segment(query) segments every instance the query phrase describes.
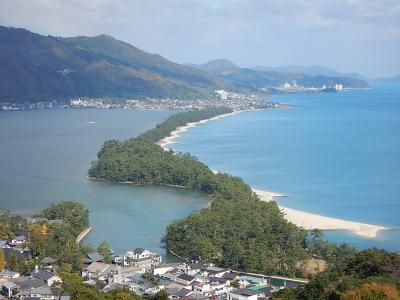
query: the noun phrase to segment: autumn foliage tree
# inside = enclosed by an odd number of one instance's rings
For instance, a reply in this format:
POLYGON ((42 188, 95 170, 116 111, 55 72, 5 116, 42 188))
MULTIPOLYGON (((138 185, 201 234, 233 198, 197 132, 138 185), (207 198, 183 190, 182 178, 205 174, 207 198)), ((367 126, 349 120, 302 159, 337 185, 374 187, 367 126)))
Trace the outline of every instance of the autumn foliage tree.
POLYGON ((394 285, 388 284, 380 284, 376 282, 369 283, 365 283, 360 287, 349 291, 343 294, 340 299, 347 300, 362 300, 366 299, 371 300, 385 300, 383 299, 391 300, 396 300, 400 299, 400 293, 394 285))
POLYGON ((4 253, 3 249, 0 249, 0 270, 4 269, 5 265, 5 260, 4 253))

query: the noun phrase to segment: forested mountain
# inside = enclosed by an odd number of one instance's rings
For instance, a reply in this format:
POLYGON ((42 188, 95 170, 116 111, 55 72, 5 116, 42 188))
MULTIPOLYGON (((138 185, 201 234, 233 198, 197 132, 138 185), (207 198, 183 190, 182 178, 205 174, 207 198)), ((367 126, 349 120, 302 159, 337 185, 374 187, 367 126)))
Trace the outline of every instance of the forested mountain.
POLYGON ((203 71, 172 62, 158 55, 145 52, 131 45, 108 36, 61 38, 36 34, 23 29, 0 27, 0 102, 32 102, 67 99, 73 97, 161 97, 190 98, 212 94, 215 89, 226 89, 234 91, 242 89, 234 84, 225 81, 203 71))
POLYGON ((251 88, 260 88, 277 87, 282 85, 286 82, 296 81, 298 85, 301 85, 307 87, 321 87, 322 85, 331 86, 335 84, 342 84, 346 88, 363 88, 368 87, 368 83, 366 81, 359 78, 354 78, 341 73, 327 72, 326 70, 319 69, 320 73, 317 72, 317 69, 311 69, 316 72, 308 73, 306 68, 299 68, 275 69, 260 67, 252 69, 250 68, 240 68, 233 63, 227 60, 214 60, 205 64, 199 65, 190 65, 192 66, 208 72, 225 80, 251 88))

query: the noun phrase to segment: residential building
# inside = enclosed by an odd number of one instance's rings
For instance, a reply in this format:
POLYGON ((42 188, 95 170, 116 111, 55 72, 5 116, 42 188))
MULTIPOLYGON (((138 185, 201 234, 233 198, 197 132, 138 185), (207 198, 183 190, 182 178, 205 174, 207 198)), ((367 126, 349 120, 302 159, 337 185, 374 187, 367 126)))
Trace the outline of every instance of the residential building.
POLYGON ((61 282, 61 278, 58 276, 47 270, 41 269, 43 270, 39 270, 36 272, 32 273, 32 275, 35 279, 36 278, 43 280, 47 285, 49 287, 53 286, 53 284, 57 282, 61 282))
POLYGON ((258 293, 255 291, 250 290, 246 288, 241 288, 243 289, 238 289, 228 292, 228 295, 227 300, 257 300, 258 296, 258 293))
POLYGON ((191 285, 196 278, 196 277, 186 274, 183 273, 177 277, 176 278, 176 282, 177 282, 186 286, 187 286, 191 285))

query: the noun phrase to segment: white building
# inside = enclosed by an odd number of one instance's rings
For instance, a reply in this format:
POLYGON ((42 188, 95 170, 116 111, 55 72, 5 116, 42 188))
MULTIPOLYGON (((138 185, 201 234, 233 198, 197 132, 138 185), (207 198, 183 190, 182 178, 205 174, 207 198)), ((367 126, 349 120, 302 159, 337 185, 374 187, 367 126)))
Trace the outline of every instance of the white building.
POLYGON ((343 85, 341 84, 335 84, 334 87, 336 91, 340 91, 343 90, 343 85))
POLYGON ((227 300, 257 300, 258 296, 258 293, 254 291, 245 288, 243 289, 239 289, 228 292, 228 295, 227 300))
POLYGON ((216 90, 215 93, 219 94, 222 101, 223 100, 227 100, 228 98, 228 92, 224 90, 216 90))

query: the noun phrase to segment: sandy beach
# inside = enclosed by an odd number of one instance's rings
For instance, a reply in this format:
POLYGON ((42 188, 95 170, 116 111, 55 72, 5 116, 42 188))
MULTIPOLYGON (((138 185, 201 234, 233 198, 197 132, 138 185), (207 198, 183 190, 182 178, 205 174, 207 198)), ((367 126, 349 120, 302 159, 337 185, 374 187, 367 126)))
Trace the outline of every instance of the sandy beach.
POLYGON ((189 129, 194 127, 198 125, 208 123, 208 122, 217 120, 240 113, 240 111, 233 111, 235 112, 220 115, 215 117, 203 120, 198 122, 194 122, 188 123, 184 126, 177 127, 176 130, 172 131, 170 135, 169 136, 164 138, 157 142, 158 146, 159 145, 166 150, 170 149, 167 146, 171 144, 175 143, 175 139, 181 136, 181 134, 189 129))
MULTIPOLYGON (((280 208, 286 216, 287 220, 302 228, 309 230, 315 229, 326 230, 345 230, 357 235, 368 238, 372 238, 376 237, 379 231, 387 229, 387 228, 380 226, 352 221, 329 217, 297 210, 285 207, 279 205, 280 208)), ((274 198, 284 196, 284 195, 256 189, 252 189, 259 197, 263 201, 277 200, 274 198)))
MULTIPOLYGON (((285 207, 278 205, 285 215, 287 220, 302 228, 309 230, 315 229, 326 230, 344 230, 366 238, 372 238, 376 237, 379 231, 382 230, 389 229, 381 226, 357 222, 335 218, 320 215, 301 211, 285 207)), ((188 123, 184 126, 179 127, 167 137, 156 143, 166 150, 170 149, 166 146, 175 143, 176 138, 180 137, 182 133, 195 126, 226 117, 240 113, 241 112, 237 111, 232 113, 220 115, 215 117, 197 122, 188 123)), ((285 195, 264 190, 254 189, 253 190, 259 197, 263 201, 273 201, 278 200, 275 198, 286 197, 285 195)))

